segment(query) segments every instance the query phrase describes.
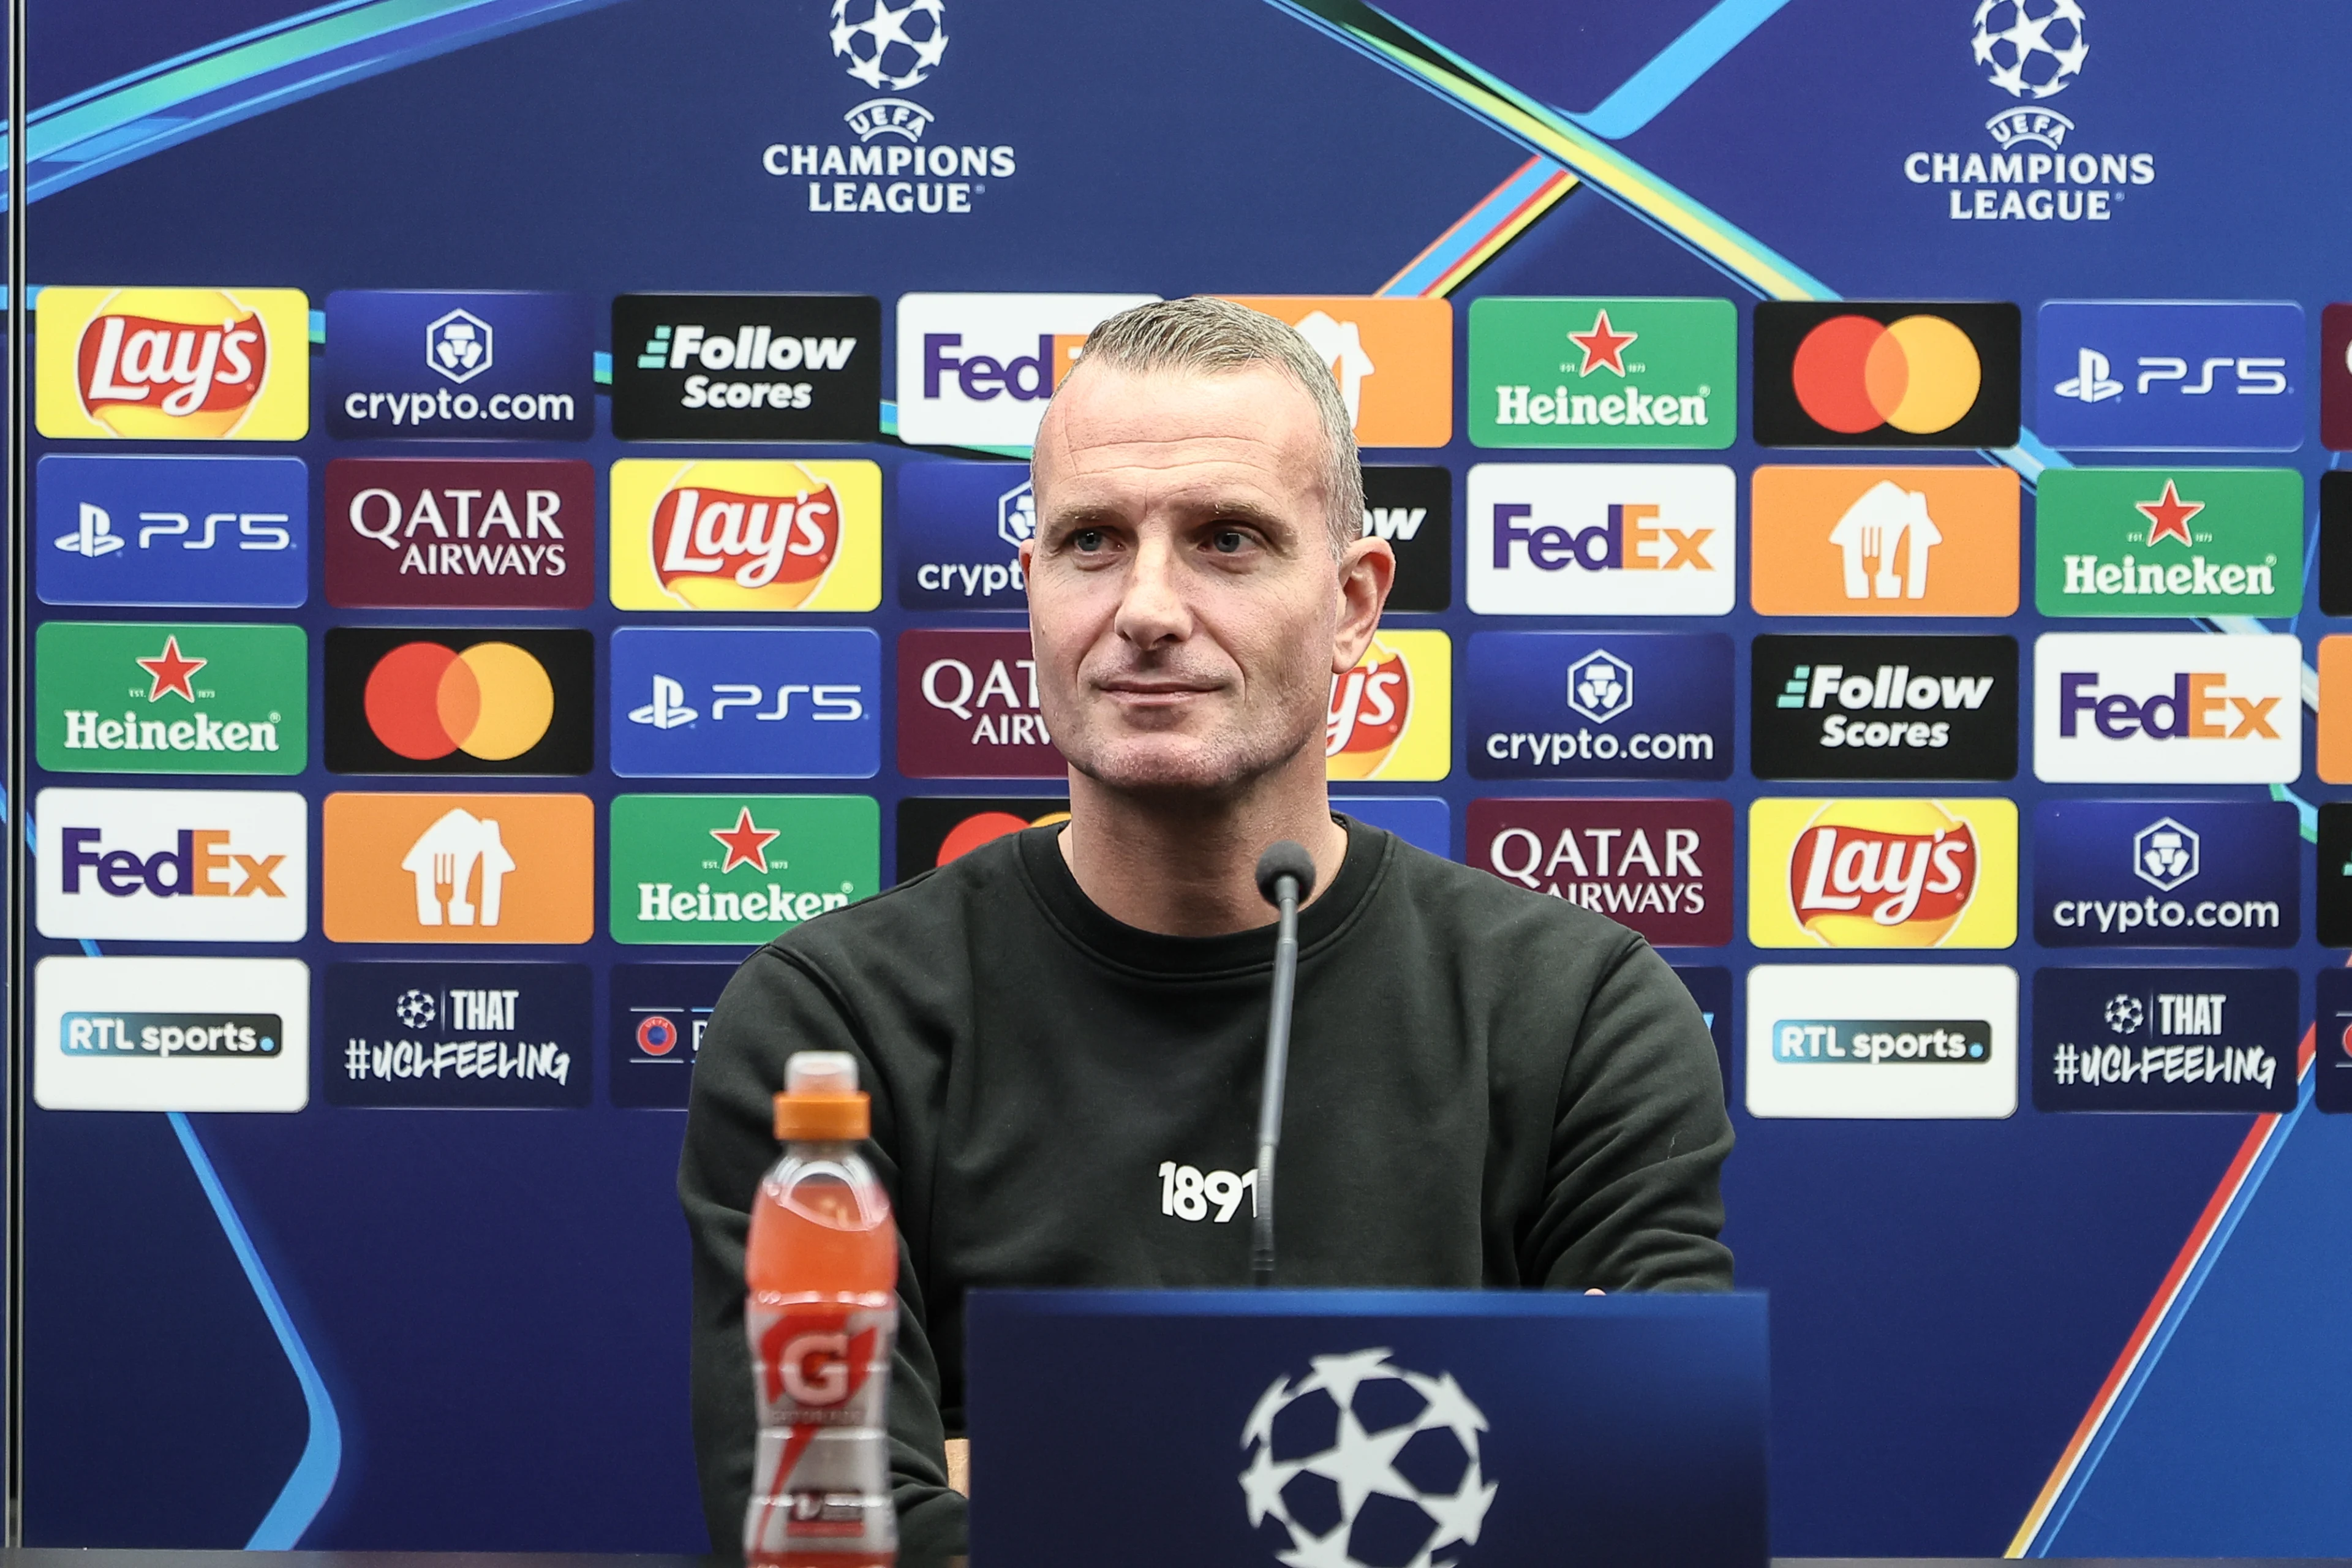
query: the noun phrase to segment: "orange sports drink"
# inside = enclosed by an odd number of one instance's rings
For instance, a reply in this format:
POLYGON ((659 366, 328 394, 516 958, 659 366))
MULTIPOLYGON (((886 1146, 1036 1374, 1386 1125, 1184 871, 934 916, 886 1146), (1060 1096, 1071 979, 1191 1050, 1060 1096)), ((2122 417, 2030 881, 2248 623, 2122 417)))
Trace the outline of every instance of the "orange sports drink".
POLYGON ((744 1541, 745 1561, 758 1568, 885 1568, 896 1559, 897 1531, 889 1474, 887 1384, 897 1323, 898 1240, 887 1192, 857 1147, 869 1134, 869 1098, 856 1088, 856 1060, 845 1053, 801 1052, 789 1058, 785 1091, 774 1097, 775 1133, 786 1148, 753 1198, 747 1252, 747 1326, 759 1426, 744 1541))

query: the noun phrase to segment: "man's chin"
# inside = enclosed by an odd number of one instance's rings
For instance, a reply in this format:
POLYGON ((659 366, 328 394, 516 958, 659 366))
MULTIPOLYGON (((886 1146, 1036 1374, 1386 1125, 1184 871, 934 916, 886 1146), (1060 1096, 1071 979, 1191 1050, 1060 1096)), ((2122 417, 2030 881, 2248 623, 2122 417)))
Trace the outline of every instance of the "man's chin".
POLYGON ((1132 736, 1083 749, 1086 753, 1070 759, 1076 770, 1106 788, 1139 795, 1213 796, 1236 791, 1267 771, 1268 763, 1227 748, 1181 736, 1132 736))

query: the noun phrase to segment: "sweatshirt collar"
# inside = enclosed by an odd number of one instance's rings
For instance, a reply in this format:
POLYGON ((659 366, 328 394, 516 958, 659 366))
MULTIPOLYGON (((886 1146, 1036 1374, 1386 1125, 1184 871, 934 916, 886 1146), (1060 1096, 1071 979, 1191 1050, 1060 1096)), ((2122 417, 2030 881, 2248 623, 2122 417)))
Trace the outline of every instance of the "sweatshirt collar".
MULTIPOLYGON (((1059 825, 1029 829, 1017 836, 1023 877, 1045 913, 1073 943, 1116 966, 1171 978, 1204 978, 1270 968, 1276 942, 1276 925, 1208 937, 1174 936, 1147 931, 1118 921, 1095 905, 1076 882, 1058 846, 1059 825)), ((1348 848, 1332 887, 1299 911, 1299 939, 1302 957, 1340 932, 1356 917, 1384 873, 1391 847, 1391 835, 1334 812, 1334 819, 1348 832, 1348 848)))

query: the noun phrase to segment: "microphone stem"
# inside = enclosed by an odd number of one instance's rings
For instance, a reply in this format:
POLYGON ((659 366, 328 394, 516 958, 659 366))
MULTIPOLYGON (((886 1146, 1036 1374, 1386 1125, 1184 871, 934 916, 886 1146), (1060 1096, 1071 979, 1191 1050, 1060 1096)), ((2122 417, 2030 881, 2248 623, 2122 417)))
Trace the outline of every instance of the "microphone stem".
POLYGON ((1259 1128, 1253 1222, 1252 1268, 1254 1285, 1261 1288, 1272 1285, 1275 1263, 1274 1226, 1276 1164, 1280 1137, 1297 958, 1297 881, 1286 876, 1276 883, 1278 923, 1271 990, 1259 1128))

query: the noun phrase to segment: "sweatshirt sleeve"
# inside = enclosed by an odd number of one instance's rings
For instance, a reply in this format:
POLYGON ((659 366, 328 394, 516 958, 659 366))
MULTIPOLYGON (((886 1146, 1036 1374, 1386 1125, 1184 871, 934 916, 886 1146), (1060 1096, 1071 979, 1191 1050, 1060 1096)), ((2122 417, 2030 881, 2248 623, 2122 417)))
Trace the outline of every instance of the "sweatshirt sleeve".
POLYGON ((1529 1239, 1528 1277, 1550 1288, 1612 1290, 1728 1289, 1732 1283, 1732 1256, 1717 1238, 1724 1220, 1718 1177, 1733 1138, 1717 1058, 1703 1016, 1682 982, 1646 942, 1633 937, 1605 973, 1582 1013, 1580 1027, 1570 1048, 1551 1138, 1546 1194, 1529 1239))
MULTIPOLYGON (((761 1178, 776 1158, 771 1098, 781 1089, 786 1058, 803 1049, 848 1051, 859 1059, 861 1082, 873 1097, 874 1139, 863 1150, 897 1201, 900 1171, 893 1153, 898 1121, 886 1080, 845 1005, 811 973, 774 949, 761 949, 736 973, 715 1010, 697 1058, 677 1184, 692 1247, 693 1279, 690 1360, 692 1420, 702 1502, 714 1551, 739 1551, 750 1491, 756 1421, 744 1328, 744 1265, 750 1206, 761 1178)), ((927 1331, 923 1295, 902 1226, 898 1281, 899 1321, 888 1404, 893 1489, 904 1552, 940 1555, 965 1551, 965 1500, 947 1487, 938 1370, 927 1331)))

